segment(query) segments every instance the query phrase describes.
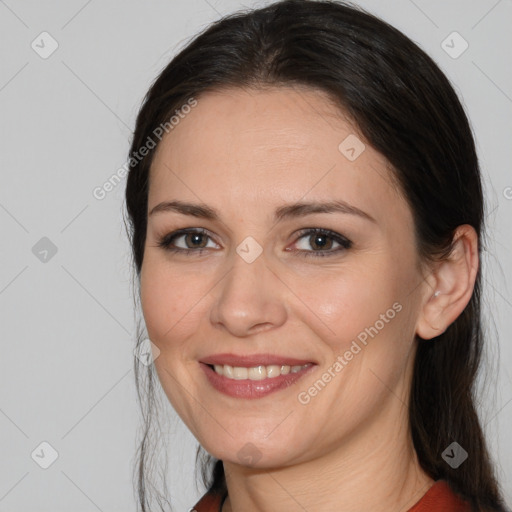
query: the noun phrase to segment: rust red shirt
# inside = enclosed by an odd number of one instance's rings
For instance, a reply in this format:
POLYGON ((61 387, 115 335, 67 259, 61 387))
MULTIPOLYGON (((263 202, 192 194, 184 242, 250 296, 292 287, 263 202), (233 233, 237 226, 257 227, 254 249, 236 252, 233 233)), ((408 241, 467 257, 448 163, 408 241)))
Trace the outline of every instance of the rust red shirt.
MULTIPOLYGON (((471 509, 468 503, 459 498, 450 488, 446 482, 442 480, 438 480, 434 484, 418 502, 406 512, 470 512, 471 509)), ((206 493, 194 507, 191 512, 221 512, 222 496, 218 495, 214 495, 206 493)))

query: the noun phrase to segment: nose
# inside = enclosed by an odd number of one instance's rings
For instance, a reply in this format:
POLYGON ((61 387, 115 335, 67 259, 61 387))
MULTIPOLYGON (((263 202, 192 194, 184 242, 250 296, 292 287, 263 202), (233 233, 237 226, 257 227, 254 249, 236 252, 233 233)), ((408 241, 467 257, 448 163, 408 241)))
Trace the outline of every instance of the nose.
POLYGON ((233 336, 242 337, 279 327, 286 321, 287 314, 283 282, 276 275, 276 273, 268 266, 263 253, 250 264, 235 252, 231 268, 212 291, 214 297, 210 317, 211 323, 217 328, 226 330, 233 336))

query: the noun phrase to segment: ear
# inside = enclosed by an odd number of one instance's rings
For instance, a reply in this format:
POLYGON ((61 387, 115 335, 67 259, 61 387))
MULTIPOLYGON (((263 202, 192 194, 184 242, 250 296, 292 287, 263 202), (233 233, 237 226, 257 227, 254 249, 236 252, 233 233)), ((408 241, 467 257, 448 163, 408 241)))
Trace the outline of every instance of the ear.
POLYGON ((436 263, 434 268, 426 279, 427 285, 423 297, 422 308, 416 326, 416 335, 423 339, 431 339, 443 333, 456 319, 462 312, 471 299, 479 266, 478 243, 478 237, 474 228, 469 225, 461 225, 455 230, 453 247, 448 257, 436 263))

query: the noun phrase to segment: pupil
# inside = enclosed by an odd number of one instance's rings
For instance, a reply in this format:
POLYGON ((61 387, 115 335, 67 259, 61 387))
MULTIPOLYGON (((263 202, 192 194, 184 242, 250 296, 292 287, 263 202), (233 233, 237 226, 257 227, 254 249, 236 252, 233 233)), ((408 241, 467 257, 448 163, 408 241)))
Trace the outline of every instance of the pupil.
POLYGON ((192 238, 192 244, 195 245, 198 243, 200 244, 202 236, 204 235, 196 233, 190 235, 192 238))
POLYGON ((325 247, 326 243, 327 243, 325 239, 327 238, 326 235, 325 235, 319 234, 321 235, 314 235, 315 237, 314 241, 314 245, 318 246, 322 248, 325 247), (323 244, 322 242, 323 239, 323 244))

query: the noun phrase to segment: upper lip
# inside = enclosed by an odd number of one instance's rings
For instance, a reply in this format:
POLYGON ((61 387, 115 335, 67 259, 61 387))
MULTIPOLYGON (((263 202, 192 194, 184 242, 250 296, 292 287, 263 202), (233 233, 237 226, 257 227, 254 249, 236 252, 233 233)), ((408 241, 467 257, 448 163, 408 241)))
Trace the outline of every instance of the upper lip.
POLYGON ((227 365, 241 367, 253 367, 261 365, 265 366, 274 365, 278 365, 301 366, 310 363, 317 364, 310 360, 302 360, 285 356, 269 354, 235 355, 237 354, 224 353, 222 354, 216 354, 201 359, 200 362, 211 365, 227 365))

